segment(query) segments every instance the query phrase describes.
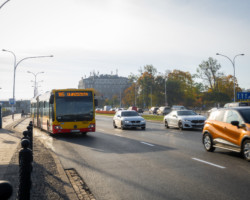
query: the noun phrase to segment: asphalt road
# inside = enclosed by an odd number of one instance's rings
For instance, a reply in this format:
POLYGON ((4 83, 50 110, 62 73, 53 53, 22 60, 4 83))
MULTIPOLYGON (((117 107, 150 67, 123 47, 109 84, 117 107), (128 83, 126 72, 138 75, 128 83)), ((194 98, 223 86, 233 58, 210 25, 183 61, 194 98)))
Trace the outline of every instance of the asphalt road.
POLYGON ((85 136, 79 135, 64 135, 54 138, 47 135, 46 133, 36 132, 59 157, 65 169, 71 168, 75 168, 87 184, 97 200, 113 200, 126 199, 135 200, 133 199, 144 200, 179 199, 184 200, 189 199, 196 200, 205 199, 249 200, 250 172, 250 164, 241 158, 239 154, 217 149, 214 153, 205 152, 201 139, 201 130, 191 130, 165 129, 164 124, 147 122, 147 127, 145 131, 141 130, 128 130, 114 129, 112 125, 112 118, 97 116, 97 131, 94 133, 89 133, 85 136))

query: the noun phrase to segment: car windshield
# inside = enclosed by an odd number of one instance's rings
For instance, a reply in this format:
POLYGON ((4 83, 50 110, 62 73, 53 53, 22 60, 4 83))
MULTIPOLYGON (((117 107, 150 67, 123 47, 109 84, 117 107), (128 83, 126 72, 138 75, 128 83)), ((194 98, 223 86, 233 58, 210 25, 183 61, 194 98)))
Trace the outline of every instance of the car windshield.
POLYGON ((186 110, 188 111, 177 111, 177 114, 180 116, 193 115, 197 115, 195 112, 190 110, 191 111, 186 110))
POLYGON ((243 118, 246 123, 250 123, 250 109, 245 109, 243 110, 239 110, 239 112, 243 118))
POLYGON ((123 112, 122 111, 121 116, 138 116, 138 113, 136 112, 123 112))

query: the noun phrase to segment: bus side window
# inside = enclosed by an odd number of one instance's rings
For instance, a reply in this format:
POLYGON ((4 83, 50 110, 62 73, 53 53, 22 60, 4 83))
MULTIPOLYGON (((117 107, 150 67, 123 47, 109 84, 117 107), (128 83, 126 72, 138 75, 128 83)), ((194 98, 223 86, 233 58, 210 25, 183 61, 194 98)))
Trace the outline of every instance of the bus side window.
POLYGON ((52 119, 52 123, 55 119, 54 116, 54 104, 51 104, 49 105, 50 109, 50 118, 52 119))

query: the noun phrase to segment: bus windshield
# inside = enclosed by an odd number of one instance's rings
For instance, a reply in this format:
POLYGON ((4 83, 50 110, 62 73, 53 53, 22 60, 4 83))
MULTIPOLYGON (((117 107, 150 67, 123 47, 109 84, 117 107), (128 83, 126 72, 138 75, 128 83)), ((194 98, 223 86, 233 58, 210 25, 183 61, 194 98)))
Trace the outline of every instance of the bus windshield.
POLYGON ((94 115, 93 110, 93 99, 89 97, 67 97, 63 98, 56 98, 56 117, 57 121, 61 122, 72 121, 88 121, 93 120, 94 115))

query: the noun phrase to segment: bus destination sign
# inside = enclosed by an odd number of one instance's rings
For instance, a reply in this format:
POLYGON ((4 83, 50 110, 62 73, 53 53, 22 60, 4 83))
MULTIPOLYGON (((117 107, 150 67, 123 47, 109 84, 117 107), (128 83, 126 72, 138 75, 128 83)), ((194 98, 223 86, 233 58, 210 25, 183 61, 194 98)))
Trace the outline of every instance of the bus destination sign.
POLYGON ((90 96, 90 93, 88 92, 58 92, 58 97, 81 97, 90 96))

